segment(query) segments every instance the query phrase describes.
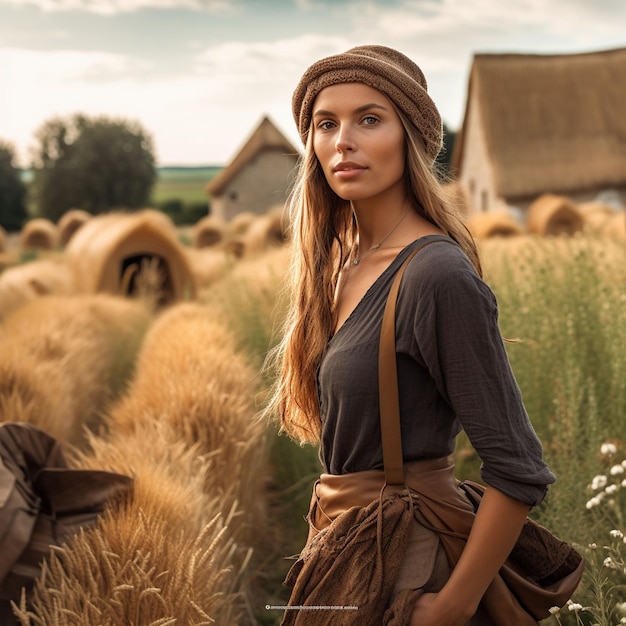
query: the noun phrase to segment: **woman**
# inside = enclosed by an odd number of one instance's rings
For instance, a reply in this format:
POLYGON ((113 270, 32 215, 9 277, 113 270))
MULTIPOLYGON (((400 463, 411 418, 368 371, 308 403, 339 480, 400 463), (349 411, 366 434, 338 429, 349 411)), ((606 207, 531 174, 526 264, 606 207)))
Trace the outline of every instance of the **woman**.
MULTIPOLYGON (((394 592, 417 588, 425 591, 414 604, 410 624, 436 626, 494 623, 479 610, 480 600, 515 543, 530 507, 541 501, 554 477, 542 459, 542 447, 529 421, 498 330, 496 300, 483 280, 476 246, 438 180, 434 165, 442 140, 441 120, 420 68, 400 52, 381 46, 361 46, 314 63, 304 74, 293 95, 293 112, 305 149, 290 201, 293 230, 293 306, 278 354, 281 369, 270 409, 279 413, 284 430, 298 441, 320 443, 320 459, 327 474, 347 478, 383 468, 378 408, 377 355, 383 307, 395 272, 414 248, 429 242, 408 264, 398 295, 396 341, 404 461, 408 464, 446 458, 453 452, 456 435, 464 429, 482 461, 482 477, 488 486, 463 553, 451 571, 439 548, 435 559, 430 558, 434 532, 416 522, 394 592)), ((311 534, 324 510, 316 494, 311 534)))

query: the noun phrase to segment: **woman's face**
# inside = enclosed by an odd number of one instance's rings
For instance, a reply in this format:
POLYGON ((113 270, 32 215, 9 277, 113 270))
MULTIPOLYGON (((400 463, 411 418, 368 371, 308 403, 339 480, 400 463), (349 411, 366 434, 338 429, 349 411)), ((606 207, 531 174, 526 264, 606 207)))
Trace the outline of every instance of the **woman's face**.
POLYGON ((373 199, 382 199, 390 194, 403 194, 404 186, 405 143, 403 127, 399 117, 389 99, 380 91, 361 83, 343 83, 324 88, 315 99, 313 107, 313 150, 322 167, 329 186, 342 199, 355 202, 373 199))

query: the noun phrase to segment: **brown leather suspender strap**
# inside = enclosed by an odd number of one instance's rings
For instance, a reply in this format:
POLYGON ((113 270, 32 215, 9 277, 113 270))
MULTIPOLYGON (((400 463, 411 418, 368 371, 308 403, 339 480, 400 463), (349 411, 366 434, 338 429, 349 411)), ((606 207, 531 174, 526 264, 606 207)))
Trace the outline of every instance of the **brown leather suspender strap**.
POLYGON ((380 340, 378 367, 381 434, 385 480, 387 485, 404 485, 404 474, 398 387, 395 341, 395 318, 396 302, 402 277, 407 265, 416 254, 429 244, 441 241, 455 243, 450 239, 442 237, 428 241, 412 251, 397 272, 391 287, 387 300, 383 317, 380 340))

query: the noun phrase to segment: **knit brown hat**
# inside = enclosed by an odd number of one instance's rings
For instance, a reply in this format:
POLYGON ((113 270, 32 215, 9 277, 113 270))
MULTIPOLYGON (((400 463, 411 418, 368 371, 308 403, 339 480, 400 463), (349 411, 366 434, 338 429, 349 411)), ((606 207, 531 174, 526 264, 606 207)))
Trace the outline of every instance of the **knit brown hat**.
POLYGON ((384 93, 413 123, 422 135, 427 154, 434 160, 441 149, 442 137, 442 126, 441 117, 435 104, 427 92, 427 82, 420 68, 404 54, 388 47, 377 45, 366 45, 352 48, 344 53, 324 58, 316 62, 306 70, 294 92, 292 100, 292 112, 301 137, 304 143, 310 127, 314 100, 321 90, 328 86, 350 82, 364 83, 384 93))

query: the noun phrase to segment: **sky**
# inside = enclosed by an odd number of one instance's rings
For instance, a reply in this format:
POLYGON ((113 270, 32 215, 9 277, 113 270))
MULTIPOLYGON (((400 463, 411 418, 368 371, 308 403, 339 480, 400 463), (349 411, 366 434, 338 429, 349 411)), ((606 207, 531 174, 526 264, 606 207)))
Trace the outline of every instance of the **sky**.
POLYGON ((626 47, 626 2, 622 0, 0 0, 0 140, 13 145, 19 166, 27 167, 36 144, 36 131, 49 119, 81 114, 137 121, 153 140, 158 165, 225 165, 233 158, 266 114, 295 146, 299 141, 291 114, 291 95, 304 70, 317 59, 363 44, 384 44, 406 53, 422 68, 445 123, 455 131, 462 124, 468 78, 474 53, 567 54, 626 47))

